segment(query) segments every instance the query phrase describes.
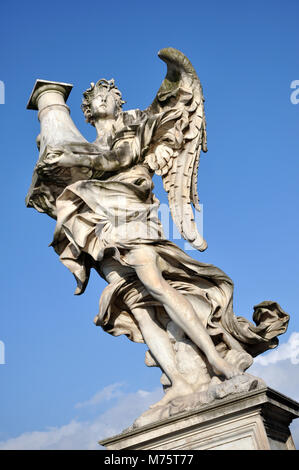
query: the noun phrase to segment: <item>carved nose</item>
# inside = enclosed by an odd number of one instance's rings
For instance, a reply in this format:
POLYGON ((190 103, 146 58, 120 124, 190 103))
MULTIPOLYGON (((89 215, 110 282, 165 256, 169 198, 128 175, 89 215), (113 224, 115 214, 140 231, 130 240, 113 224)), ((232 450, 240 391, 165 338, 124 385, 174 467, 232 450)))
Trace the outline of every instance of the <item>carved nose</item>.
POLYGON ((106 103, 107 97, 108 96, 103 96, 101 97, 100 98, 100 102, 102 103, 106 103))

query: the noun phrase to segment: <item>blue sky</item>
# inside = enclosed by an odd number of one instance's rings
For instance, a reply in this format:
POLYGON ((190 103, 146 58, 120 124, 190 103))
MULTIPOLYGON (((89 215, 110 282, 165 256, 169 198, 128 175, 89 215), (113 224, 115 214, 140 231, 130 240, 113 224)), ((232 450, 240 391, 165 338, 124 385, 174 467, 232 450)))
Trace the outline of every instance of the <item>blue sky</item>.
MULTIPOLYGON (((91 4, 71 1, 43 3, 30 1, 26 2, 6 2, 1 8, 1 58, 0 79, 5 85, 5 104, 0 104, 1 194, 2 229, 0 234, 2 250, 0 339, 5 345, 5 364, 0 366, 0 441, 20 448, 83 445, 73 437, 70 442, 63 440, 67 434, 86 432, 85 448, 103 435, 113 434, 132 421, 139 405, 141 410, 159 394, 159 371, 144 365, 145 346, 132 343, 125 337, 114 338, 93 325, 104 281, 93 274, 86 293, 80 297, 73 296, 75 281, 49 246, 55 225, 50 218, 25 207, 24 201, 38 155, 35 143, 39 128, 36 112, 26 110, 26 104, 36 78, 74 83, 74 87, 68 101, 73 119, 82 133, 92 141, 95 137, 95 130, 85 123, 80 107, 83 92, 91 82, 103 77, 115 79, 127 102, 125 109, 146 108, 152 101, 165 74, 165 65, 156 55, 160 48, 172 46, 185 53, 199 74, 205 93, 209 152, 202 156, 199 174, 199 192, 204 211, 204 235, 210 246, 205 253, 190 252, 196 259, 219 266, 235 281, 235 314, 251 318, 253 305, 265 300, 276 300, 291 316, 289 330, 280 340, 293 354, 275 357, 268 367, 259 362, 255 367, 269 379, 269 384, 298 399, 296 350, 299 327, 298 304, 298 182, 299 106, 291 102, 291 81, 299 80, 298 31, 299 3, 295 0, 270 0, 246 2, 213 0, 128 2, 96 2, 91 4), (290 373, 290 382, 277 380, 282 363, 290 373)), ((162 202, 167 202, 160 181, 155 178, 156 194, 162 202)))

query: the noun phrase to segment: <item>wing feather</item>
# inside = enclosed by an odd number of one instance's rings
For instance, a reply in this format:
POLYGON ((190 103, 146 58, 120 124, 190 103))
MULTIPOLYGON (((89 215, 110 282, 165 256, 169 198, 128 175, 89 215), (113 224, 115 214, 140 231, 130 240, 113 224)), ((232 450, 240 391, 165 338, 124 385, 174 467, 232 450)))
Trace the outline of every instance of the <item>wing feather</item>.
POLYGON ((201 150, 207 152, 206 141, 206 125, 204 109, 204 100, 201 83, 190 61, 178 50, 171 48, 167 48, 160 51, 158 55, 167 65, 167 74, 152 104, 146 111, 150 115, 159 115, 159 122, 154 134, 153 143, 149 152, 145 159, 151 168, 158 174, 162 176, 164 187, 168 194, 169 205, 174 222, 184 238, 201 251, 205 250, 207 246, 206 242, 198 232, 195 221, 192 205, 198 212, 200 208, 197 187, 198 169, 201 150))

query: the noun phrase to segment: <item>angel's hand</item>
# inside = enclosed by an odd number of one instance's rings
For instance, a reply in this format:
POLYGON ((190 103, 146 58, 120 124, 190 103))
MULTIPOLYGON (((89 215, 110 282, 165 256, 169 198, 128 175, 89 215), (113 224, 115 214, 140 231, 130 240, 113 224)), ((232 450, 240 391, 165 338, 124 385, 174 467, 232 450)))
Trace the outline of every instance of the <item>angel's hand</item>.
POLYGON ((36 170, 39 175, 44 176, 50 173, 54 170, 61 168, 83 167, 92 168, 92 160, 90 156, 84 155, 79 155, 63 150, 53 150, 49 152, 43 160, 36 165, 36 170))
POLYGON ((58 158, 57 163, 60 167, 69 168, 81 166, 89 168, 91 168, 92 164, 92 160, 89 156, 85 155, 77 155, 73 153, 67 152, 65 152, 58 158))
POLYGON ((47 153, 45 157, 40 161, 37 164, 35 169, 37 173, 39 176, 43 176, 45 177, 50 175, 53 171, 55 169, 58 167, 58 163, 60 160, 61 156, 63 152, 58 150, 56 151, 52 150, 52 151, 47 153))
POLYGON ((172 165, 172 158, 174 153, 172 149, 168 146, 164 144, 159 144, 156 148, 154 152, 150 154, 146 157, 146 161, 150 168, 155 171, 159 175, 163 175, 167 173, 170 169, 172 165))
POLYGON ((46 152, 46 153, 38 163, 36 167, 38 170, 38 168, 42 168, 46 166, 56 165, 59 161, 64 152, 63 149, 47 147, 46 152))

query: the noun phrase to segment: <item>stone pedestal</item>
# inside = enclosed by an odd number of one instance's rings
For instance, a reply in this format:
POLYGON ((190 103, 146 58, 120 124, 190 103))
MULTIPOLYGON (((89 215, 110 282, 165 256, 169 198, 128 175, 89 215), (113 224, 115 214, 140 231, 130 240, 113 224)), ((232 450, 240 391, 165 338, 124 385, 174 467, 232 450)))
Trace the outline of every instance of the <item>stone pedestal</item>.
POLYGON ((291 421, 299 415, 299 403, 269 388, 265 388, 235 395, 219 400, 189 412, 182 413, 167 419, 109 438, 99 442, 109 450, 260 450, 296 450, 289 428, 291 421))

